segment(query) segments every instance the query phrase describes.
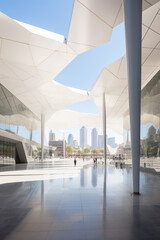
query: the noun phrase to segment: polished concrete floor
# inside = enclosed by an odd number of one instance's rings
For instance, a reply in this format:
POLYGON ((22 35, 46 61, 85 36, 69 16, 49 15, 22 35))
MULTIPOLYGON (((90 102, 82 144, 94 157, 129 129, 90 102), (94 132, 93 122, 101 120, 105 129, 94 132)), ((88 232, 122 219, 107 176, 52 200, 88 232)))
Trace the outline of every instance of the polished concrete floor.
POLYGON ((119 240, 123 239, 130 240, 147 240, 151 239, 153 240, 160 239, 160 177, 144 173, 141 173, 141 196, 132 195, 132 182, 131 169, 117 169, 112 166, 107 166, 106 171, 103 165, 96 166, 79 164, 75 168, 72 161, 66 162, 62 161, 48 164, 42 164, 21 165, 10 167, 6 167, 4 172, 1 167, 0 178, 0 240, 6 239, 11 240, 85 240, 102 240, 100 239, 119 240))

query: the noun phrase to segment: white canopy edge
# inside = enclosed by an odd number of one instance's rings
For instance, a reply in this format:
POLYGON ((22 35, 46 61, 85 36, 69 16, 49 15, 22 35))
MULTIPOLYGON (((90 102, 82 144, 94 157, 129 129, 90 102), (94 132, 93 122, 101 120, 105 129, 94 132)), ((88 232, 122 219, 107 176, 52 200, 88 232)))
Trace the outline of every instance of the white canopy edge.
MULTIPOLYGON (((100 112, 101 112, 102 106, 101 108, 102 103, 101 98, 104 91, 106 95, 106 110, 109 122, 115 119, 123 118, 122 117, 129 108, 128 97, 128 86, 127 71, 126 56, 124 56, 118 59, 113 63, 105 67, 100 76, 93 87, 91 91, 91 96, 94 97, 94 100, 100 112)), ((143 12, 142 25, 142 90, 146 85, 160 69, 160 19, 159 15, 160 7, 160 2, 143 12)))
POLYGON ((46 119, 50 117, 55 112, 77 102, 89 99, 87 92, 72 88, 67 87, 54 81, 55 76, 63 70, 77 55, 77 53, 71 49, 68 45, 63 42, 64 37, 27 24, 18 22, 2 13, 0 13, 0 83, 5 87, 21 101, 25 105, 39 118, 40 118, 42 112, 46 115, 46 119))
MULTIPOLYGON (((60 110, 53 114, 52 116, 46 123, 49 128, 54 130, 58 130, 66 128, 79 127, 84 126, 89 127, 93 127, 101 128, 102 126, 102 116, 98 114, 95 114, 78 112, 70 110, 60 110)), ((110 128, 114 130, 118 133, 122 135, 123 133, 123 123, 122 118, 120 122, 120 120, 116 121, 115 120, 113 121, 107 122, 107 128, 110 128)))
POLYGON ((52 40, 59 41, 57 42, 65 43, 65 39, 63 35, 58 34, 54 32, 49 31, 35 26, 29 24, 16 20, 15 21, 29 31, 35 34, 42 36, 46 38, 48 38, 52 40))
MULTIPOLYGON (((81 53, 106 42, 110 40, 113 28, 119 24, 123 22, 123 7, 122 5, 123 1, 121 0, 75 0, 71 22, 68 37, 68 45, 72 47, 77 53, 81 53)), ((143 11, 151 7, 160 0, 143 0, 143 11)))

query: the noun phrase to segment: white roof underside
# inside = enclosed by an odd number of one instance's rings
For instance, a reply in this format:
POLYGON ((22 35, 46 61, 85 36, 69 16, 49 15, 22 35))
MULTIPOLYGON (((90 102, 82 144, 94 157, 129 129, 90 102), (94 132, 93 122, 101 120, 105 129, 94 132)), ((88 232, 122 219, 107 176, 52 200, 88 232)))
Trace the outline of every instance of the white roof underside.
MULTIPOLYGON (((46 123, 49 128, 56 130, 65 128, 78 127, 84 126, 89 127, 98 127, 96 128, 102 127, 102 116, 97 114, 83 113, 70 110, 61 110, 52 115, 52 116, 46 123)), ((123 134, 123 129, 118 126, 118 123, 120 122, 115 121, 113 122, 107 122, 107 127, 110 128, 111 128, 120 134, 123 134)))
MULTIPOLYGON (((119 123, 119 127, 124 128, 120 123, 122 123, 123 114, 129 109, 128 96, 128 83, 127 74, 126 55, 116 61, 110 65, 104 68, 99 78, 92 89, 91 94, 94 98, 96 104, 101 113, 102 99, 102 92, 105 91, 106 95, 106 108, 107 121, 111 122, 115 120, 115 119, 119 119, 119 123)), ((143 12, 142 37, 142 89, 152 78, 160 69, 160 2, 143 12)), ((143 119, 144 123, 147 121, 144 117, 143 119)))
MULTIPOLYGON (((68 44, 73 49, 81 53, 88 50, 93 47, 100 45, 110 40, 112 32, 112 29, 123 21, 123 11, 122 0, 75 0, 72 17, 70 27, 68 38, 68 44)), ((143 0, 143 11, 150 7, 160 0, 143 0)))
MULTIPOLYGON (((102 127, 102 93, 105 89, 106 95, 107 117, 107 127, 111 128, 121 134, 123 133, 123 114, 128 108, 128 85, 127 78, 126 59, 125 56, 123 58, 119 59, 109 66, 105 68, 99 79, 92 90, 91 95, 94 99, 100 111, 100 115, 88 114, 80 113, 68 110, 57 111, 48 122, 48 125, 53 129, 58 129, 84 125, 92 127, 102 127)), ((74 8, 70 28, 67 44, 80 53, 110 40, 112 29, 117 25, 123 21, 122 2, 121 0, 112 1, 108 0, 102 0, 98 1, 94 0, 75 0, 74 8)), ((142 56, 143 62, 142 75, 142 88, 150 80, 159 69, 159 63, 154 66, 150 66, 143 64, 160 39, 155 29, 150 28, 156 25, 152 20, 157 21, 159 10, 159 5, 158 1, 143 1, 143 52, 142 56), (152 35, 148 37, 148 36, 152 30, 152 35)))
MULTIPOLYGON (((107 126, 121 132, 123 128, 122 123, 122 118, 123 114, 128 108, 128 92, 125 56, 104 69, 99 79, 93 88, 91 96, 84 92, 66 87, 52 80, 59 73, 80 53, 110 40, 112 29, 117 25, 123 21, 122 4, 122 0, 75 0, 73 12, 67 44, 63 43, 63 36, 57 35, 41 29, 23 23, 19 23, 0 12, 0 82, 39 117, 43 111, 48 119, 54 113, 53 117, 48 122, 53 129, 58 128, 64 128, 68 127, 68 122, 72 122, 72 126, 90 125, 99 126, 100 121, 98 116, 87 116, 82 114, 61 112, 59 110, 78 101, 83 101, 93 97, 101 113, 101 102, 102 104, 101 94, 105 88, 106 95, 107 117, 107 126)), ((160 22, 159 5, 153 5, 159 0, 143 0, 143 28, 142 75, 142 88, 159 69, 160 64, 160 47, 159 38, 160 30, 159 31, 160 22)))
POLYGON ((4 14, 0 12, 0 83, 3 85, 31 110, 34 113, 40 118, 41 112, 45 113, 47 118, 50 116, 56 111, 74 103, 88 99, 89 99, 87 92, 66 87, 54 81, 52 81, 58 73, 60 73, 78 54, 63 42, 64 37, 33 26, 15 21, 4 14))
POLYGON ((25 28, 31 32, 37 35, 42 36, 49 39, 57 41, 63 43, 65 42, 64 36, 53 32, 51 32, 47 30, 39 28, 35 26, 24 23, 16 20, 17 24, 18 23, 25 28))
POLYGON ((61 110, 52 115, 52 117, 48 120, 47 124, 50 128, 55 130, 56 129, 69 128, 78 126, 82 126, 82 125, 90 127, 91 126, 95 126, 100 127, 101 125, 101 118, 96 114, 82 113, 70 110, 61 110), (64 122, 65 120, 65 124, 64 122))

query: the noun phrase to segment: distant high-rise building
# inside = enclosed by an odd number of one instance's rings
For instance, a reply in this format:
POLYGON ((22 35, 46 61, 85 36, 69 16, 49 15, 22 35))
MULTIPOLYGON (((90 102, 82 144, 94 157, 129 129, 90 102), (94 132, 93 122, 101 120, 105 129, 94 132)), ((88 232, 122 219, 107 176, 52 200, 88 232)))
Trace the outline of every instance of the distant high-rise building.
POLYGON ((87 147, 87 131, 86 127, 82 126, 84 127, 81 127, 80 132, 80 146, 82 149, 86 147, 87 147))
POLYGON ((103 135, 98 135, 98 148, 103 148, 104 144, 103 146, 103 135))
POLYGON ((111 137, 109 138, 108 139, 108 145, 109 145, 113 148, 117 147, 116 146, 115 139, 115 137, 111 137))
POLYGON ((73 142, 73 147, 74 149, 78 149, 78 142, 79 141, 75 140, 73 142))
POLYGON ((93 128, 91 134, 91 145, 94 149, 94 147, 98 147, 98 133, 96 128, 93 128))
MULTIPOLYGON (((104 144, 103 135, 98 135, 98 148, 103 148, 104 146, 104 144)), ((107 134, 106 136, 106 144, 107 142, 107 134)))
POLYGON ((49 141, 55 141, 55 133, 52 132, 52 130, 50 130, 49 135, 49 141))
POLYGON ((72 146, 73 148, 73 136, 74 135, 70 134, 68 136, 68 145, 72 146))

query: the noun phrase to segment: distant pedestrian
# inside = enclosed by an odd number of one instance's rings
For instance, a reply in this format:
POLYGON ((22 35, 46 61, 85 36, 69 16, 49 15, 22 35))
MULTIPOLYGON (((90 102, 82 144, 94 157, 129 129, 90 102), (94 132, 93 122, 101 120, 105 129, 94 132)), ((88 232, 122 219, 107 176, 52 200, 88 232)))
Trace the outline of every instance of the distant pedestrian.
POLYGON ((97 158, 94 158, 93 160, 94 164, 97 164, 97 158))
POLYGON ((74 166, 76 166, 77 161, 75 157, 74 160, 74 166))

